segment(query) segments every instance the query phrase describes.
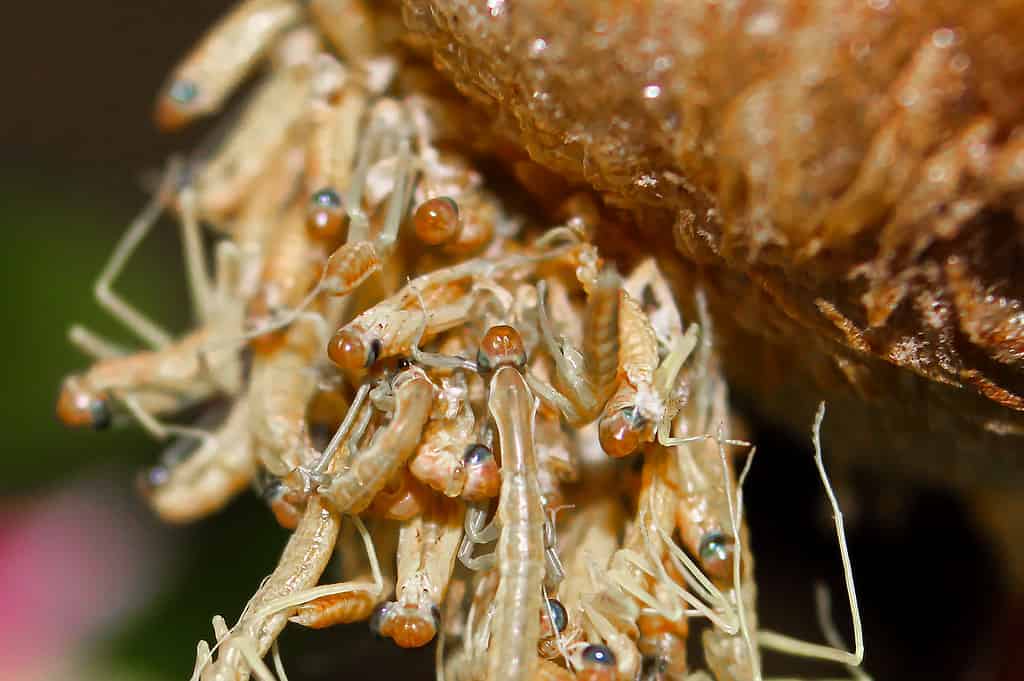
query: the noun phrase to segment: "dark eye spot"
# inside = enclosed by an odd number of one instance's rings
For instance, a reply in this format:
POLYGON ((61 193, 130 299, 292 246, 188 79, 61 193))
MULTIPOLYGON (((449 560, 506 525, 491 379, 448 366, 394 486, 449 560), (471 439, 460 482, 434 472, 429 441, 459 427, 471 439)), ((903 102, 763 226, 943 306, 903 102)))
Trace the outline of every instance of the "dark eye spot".
POLYGON ((373 612, 368 623, 370 629, 376 636, 382 636, 381 629, 383 624, 391 609, 391 603, 385 603, 378 606, 373 612))
POLYGON ((489 358, 486 353, 481 350, 478 350, 476 358, 476 362, 479 373, 489 373, 493 368, 491 365, 489 358))
POLYGON ((699 556, 703 563, 723 563, 729 561, 731 556, 733 542, 728 536, 721 532, 716 531, 709 533, 702 538, 699 547, 699 556))
POLYGON ((96 400, 89 406, 92 423, 92 427, 96 430, 104 430, 110 427, 112 423, 112 414, 105 400, 96 400))
POLYGON ((582 651, 582 658, 584 662, 595 664, 602 666, 615 666, 615 657, 611 650, 604 645, 596 644, 590 644, 582 651))
POLYGON ((474 465, 482 463, 493 457, 493 454, 489 448, 482 444, 477 443, 469 446, 466 450, 463 457, 464 462, 468 465, 474 465))
POLYGON ((565 631, 568 624, 568 615, 563 605, 556 599, 552 599, 547 600, 548 608, 546 609, 548 616, 552 619, 552 623, 556 631, 561 632, 565 631))
POLYGON ((188 104, 194 100, 198 94, 198 87, 194 82, 187 80, 178 80, 172 84, 168 92, 169 98, 179 104, 188 104))
POLYGON ((382 340, 375 338, 371 342, 368 350, 366 363, 364 367, 368 368, 375 364, 382 350, 382 340))
POLYGON ((400 371, 408 368, 411 366, 411 362, 408 358, 402 357, 397 361, 397 367, 400 371))
POLYGON ((326 208, 337 208, 341 206, 341 199, 337 192, 330 188, 323 188, 313 194, 311 198, 311 202, 319 206, 326 208))

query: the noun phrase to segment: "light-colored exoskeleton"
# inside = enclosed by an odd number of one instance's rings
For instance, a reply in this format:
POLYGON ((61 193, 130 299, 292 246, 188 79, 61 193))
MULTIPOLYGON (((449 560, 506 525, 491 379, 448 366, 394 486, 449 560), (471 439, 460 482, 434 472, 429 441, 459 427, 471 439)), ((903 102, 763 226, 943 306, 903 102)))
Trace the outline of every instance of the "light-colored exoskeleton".
POLYGON ((543 281, 538 284, 538 314, 542 343, 554 362, 557 376, 556 389, 532 377, 529 379, 531 388, 541 399, 556 406, 573 426, 589 422, 598 416, 615 387, 619 338, 618 331, 618 308, 621 279, 613 268, 605 267, 596 275, 580 275, 588 294, 582 353, 569 340, 556 335, 547 312, 545 303, 546 287, 543 281))
MULTIPOLYGON (((211 649, 204 642, 200 643, 192 681, 228 681, 245 681, 251 672, 261 681, 274 681, 274 676, 261 660, 290 618, 306 626, 325 626, 366 610, 385 596, 386 583, 378 562, 376 550, 368 532, 359 518, 353 520, 362 538, 369 563, 371 580, 361 579, 335 584, 316 586, 334 550, 341 524, 341 516, 329 509, 318 496, 308 498, 305 508, 274 572, 263 583, 247 605, 237 623, 229 631, 219 616, 213 620, 220 654, 214 662, 211 649)), ((347 450, 348 443, 361 435, 361 430, 350 423, 348 428, 340 429, 332 450, 347 450)), ((333 461, 327 459, 328 472, 333 461)))
POLYGON ((396 601, 385 604, 375 617, 375 628, 381 635, 391 638, 401 647, 421 647, 433 639, 439 626, 439 610, 455 565, 461 538, 465 506, 457 501, 433 494, 427 507, 422 514, 404 523, 400 529, 398 552, 398 581, 396 589, 396 601))
MULTIPOLYGON (((564 562, 566 575, 558 591, 559 601, 566 607, 568 621, 566 629, 548 656, 565 656, 567 664, 576 665, 572 652, 582 641, 597 642, 603 640, 627 658, 638 659, 630 635, 630 619, 635 620, 635 606, 630 605, 630 611, 619 612, 613 605, 603 607, 605 599, 601 594, 605 586, 603 575, 619 545, 619 538, 625 522, 624 509, 615 494, 603 494, 589 499, 587 504, 570 512, 560 533, 559 544, 564 562), (597 608, 612 611, 613 620, 597 613, 597 608)), ((636 666, 626 660, 626 667, 636 666)))
POLYGON ((236 213, 270 163, 292 144, 308 122, 313 60, 317 52, 315 41, 311 41, 308 31, 300 29, 285 37, 280 49, 286 56, 268 75, 248 101, 236 125, 211 156, 200 163, 196 177, 197 204, 201 217, 216 224, 224 223, 236 213))
POLYGON ((379 49, 373 17, 369 7, 363 0, 310 0, 307 4, 309 14, 337 52, 354 64, 358 64, 374 55, 379 49))
POLYGON ((294 469, 308 465, 312 447, 306 415, 307 407, 317 388, 317 375, 313 363, 322 353, 322 330, 314 319, 306 319, 292 326, 286 333, 283 346, 271 354, 255 353, 250 380, 250 423, 257 455, 264 468, 271 474, 279 477, 284 476, 294 469))
POLYGON ((354 455, 347 468, 316 480, 315 492, 330 507, 342 513, 354 514, 363 511, 389 480, 407 461, 415 451, 433 403, 435 387, 423 370, 415 366, 409 366, 401 371, 392 381, 395 402, 394 413, 389 424, 379 430, 368 447, 354 455))
POLYGON ((249 430, 249 407, 247 398, 243 396, 235 401, 224 423, 180 463, 155 467, 146 472, 143 482, 143 491, 150 506, 163 520, 174 523, 190 522, 218 510, 249 485, 258 468, 258 464, 249 430))
POLYGON ((414 231, 423 243, 441 247, 446 254, 463 256, 479 252, 488 244, 502 215, 497 199, 483 188, 483 179, 462 156, 450 151, 441 152, 434 146, 435 126, 427 100, 419 95, 406 99, 417 133, 418 152, 417 160, 422 176, 414 195, 417 205, 412 222, 414 231))
MULTIPOLYGON (((463 645, 445 661, 443 654, 444 636, 440 638, 438 645, 437 678, 452 679, 456 681, 483 681, 486 674, 488 649, 494 612, 494 600, 498 586, 498 573, 496 569, 478 570, 474 575, 473 587, 465 620, 459 623, 458 633, 463 645)), ((448 633, 452 627, 448 627, 443 633, 448 633)))
POLYGON ((417 357, 414 346, 443 332, 468 323, 472 318, 480 298, 490 292, 479 284, 494 277, 528 271, 539 261, 557 257, 562 251, 556 250, 536 255, 513 255, 495 259, 479 258, 470 260, 417 277, 395 294, 366 310, 336 332, 328 347, 328 355, 339 367, 349 370, 368 368, 381 359, 411 352, 417 357))
POLYGON ((540 630, 541 589, 544 578, 544 548, 543 529, 545 518, 537 481, 533 431, 536 401, 520 370, 525 365, 525 354, 517 332, 509 326, 490 329, 481 344, 481 354, 485 356, 488 369, 493 371, 489 386, 488 407, 497 429, 502 461, 502 484, 497 516, 501 527, 496 550, 496 564, 499 576, 488 656, 487 681, 525 681, 534 677, 537 665, 537 642, 540 630))
MULTIPOLYGON (((845 665, 858 679, 869 678, 859 669, 864 657, 863 631, 842 514, 824 466, 821 443, 820 431, 825 413, 825 403, 821 402, 818 408, 812 430, 812 441, 814 449, 814 461, 831 509, 839 548, 853 629, 854 643, 852 652, 841 648, 839 639, 827 616, 823 617, 825 633, 830 645, 811 643, 772 631, 762 630, 756 633, 756 640, 761 647, 796 656, 832 661, 845 665)), ((738 522, 742 519, 742 485, 745 475, 741 475, 740 484, 734 511, 738 522)), ((756 680, 761 681, 758 668, 756 680)), ((743 474, 749 470, 749 464, 743 474)))
POLYGON ((619 321, 619 387, 606 405, 599 422, 601 445, 610 456, 621 457, 633 453, 642 443, 652 441, 657 435, 664 444, 668 439, 668 430, 682 399, 677 394, 679 372, 697 344, 697 326, 692 324, 683 334, 682 320, 667 284, 652 259, 640 264, 627 279, 620 294, 619 321), (644 304, 650 298, 651 304, 644 304))
POLYGON ((318 173, 338 182, 338 187, 326 187, 314 192, 303 212, 303 237, 313 243, 326 258, 318 277, 302 281, 303 286, 295 287, 298 294, 285 299, 279 295, 275 305, 264 305, 259 309, 269 312, 244 338, 261 337, 293 322, 322 294, 345 297, 380 270, 397 241, 398 231, 406 211, 414 177, 411 166, 410 136, 405 112, 395 100, 379 99, 372 108, 354 171, 348 171, 354 149, 340 148, 355 143, 355 129, 365 98, 356 84, 354 92, 343 96, 338 111, 329 113, 336 123, 327 130, 332 146, 330 150, 318 150, 311 156, 318 173), (379 232, 371 239, 369 218, 363 204, 372 211, 384 198, 388 198, 385 218, 379 232), (341 225, 331 229, 326 228, 331 222, 344 220, 348 226, 347 241, 331 253, 323 252, 324 246, 338 240, 341 225), (370 164, 375 161, 380 170, 372 176, 370 164), (341 198, 341 182, 345 182, 346 199, 341 198), (328 172, 320 167, 326 164, 332 167, 328 172), (332 155, 339 158, 327 160, 321 157, 332 155))
MULTIPOLYGON (((297 606, 289 619, 293 623, 310 628, 320 629, 369 619, 378 605, 392 592, 395 580, 393 565, 388 562, 381 566, 377 566, 375 556, 366 552, 360 544, 359 528, 347 523, 340 532, 335 554, 341 554, 342 576, 353 575, 340 584, 364 585, 360 588, 336 592, 314 598, 297 606)), ((397 531, 389 524, 371 521, 368 529, 373 539, 373 544, 377 555, 389 556, 395 554, 397 543, 397 531)))
POLYGON ((157 100, 156 119, 162 129, 171 130, 181 127, 199 117, 219 110, 224 101, 251 71, 270 48, 274 40, 288 27, 298 22, 301 16, 301 6, 294 0, 244 0, 214 25, 202 40, 176 68, 157 100))
POLYGON ((310 589, 316 585, 333 552, 341 522, 340 516, 325 508, 317 499, 311 499, 298 526, 290 538, 276 569, 261 585, 234 627, 217 632, 218 657, 214 662, 210 656, 212 651, 201 643, 196 668, 191 680, 215 681, 243 681, 248 678, 250 670, 262 681, 275 678, 262 660, 287 622, 292 608, 311 599, 304 595, 299 602, 289 607, 281 604, 281 600, 310 589))
POLYGON ((194 205, 194 194, 188 186, 178 195, 182 206, 182 231, 189 287, 200 327, 177 340, 117 295, 111 287, 133 253, 158 220, 162 208, 180 177, 179 167, 172 163, 156 196, 133 223, 115 249, 95 285, 95 296, 102 306, 153 349, 130 355, 119 347, 77 324, 70 329, 70 340, 99 361, 86 372, 66 378, 57 405, 58 416, 66 425, 102 427, 111 422, 113 402, 121 406, 151 434, 161 440, 173 433, 203 435, 190 429, 163 425, 156 416, 172 413, 218 393, 237 394, 241 389, 242 361, 235 350, 204 354, 200 350, 213 339, 234 336, 241 325, 242 302, 239 296, 239 254, 230 242, 222 242, 216 247, 216 282, 210 282, 194 205))
POLYGON ((305 227, 303 207, 299 202, 293 200, 268 236, 257 290, 248 302, 246 314, 248 327, 258 329, 243 336, 239 334, 239 340, 252 338, 251 347, 257 356, 271 357, 284 344, 287 333, 281 326, 270 327, 265 323, 281 311, 290 311, 298 305, 315 282, 322 263, 323 252, 309 236, 305 227))
POLYGON ((481 493, 490 491, 490 484, 487 490, 479 490, 476 480, 467 482, 470 476, 469 472, 478 457, 471 450, 476 443, 476 418, 469 400, 466 377, 461 371, 440 378, 439 400, 444 400, 443 412, 432 418, 425 428, 421 442, 408 467, 416 478, 448 497, 457 497, 468 492, 471 501, 479 501, 485 498, 481 493))

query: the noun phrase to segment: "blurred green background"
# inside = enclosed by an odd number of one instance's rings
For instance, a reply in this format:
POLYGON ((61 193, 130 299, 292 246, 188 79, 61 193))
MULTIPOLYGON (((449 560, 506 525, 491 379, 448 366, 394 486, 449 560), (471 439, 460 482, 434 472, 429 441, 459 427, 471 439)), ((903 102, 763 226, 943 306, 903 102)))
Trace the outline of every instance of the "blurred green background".
MULTIPOLYGON (((88 363, 65 339, 69 322, 79 322, 129 344, 136 341, 99 309, 92 296, 92 283, 117 239, 147 199, 144 178, 161 167, 168 153, 189 149, 204 133, 202 126, 183 135, 159 136, 149 118, 153 97, 175 60, 230 3, 217 1, 125 3, 93 0, 85 3, 19 4, 5 12, 11 35, 3 65, 4 105, 0 111, 3 157, 0 167, 0 202, 7 241, 3 250, 7 329, 3 336, 7 381, 0 402, 5 424, 0 499, 0 590, 7 602, 0 620, 0 681, 53 678, 182 681, 190 674, 197 639, 211 636, 210 617, 220 612, 231 622, 275 560, 286 536, 251 494, 221 514, 188 527, 163 526, 134 495, 134 475, 155 461, 162 447, 136 430, 66 431, 53 418, 53 404, 61 378, 88 363)), ((992 624, 1000 587, 994 561, 982 539, 967 526, 959 501, 934 492, 893 488, 870 478, 859 486, 874 491, 851 513, 852 547, 868 634, 867 669, 886 679, 897 669, 903 678, 989 678, 992 624)), ((837 555, 806 446, 760 426, 761 460, 751 481, 749 516, 757 550, 764 622, 796 635, 817 639, 810 585, 820 578, 841 594, 837 555)), ((431 651, 401 652, 381 642, 370 644, 362 625, 337 632, 288 632, 282 642, 293 680, 338 678, 356 670, 373 670, 385 679, 432 674, 431 651)), ((135 257, 116 289, 167 327, 180 331, 190 324, 176 226, 166 220, 135 257)), ((807 669, 782 659, 769 668, 779 673, 807 669)))

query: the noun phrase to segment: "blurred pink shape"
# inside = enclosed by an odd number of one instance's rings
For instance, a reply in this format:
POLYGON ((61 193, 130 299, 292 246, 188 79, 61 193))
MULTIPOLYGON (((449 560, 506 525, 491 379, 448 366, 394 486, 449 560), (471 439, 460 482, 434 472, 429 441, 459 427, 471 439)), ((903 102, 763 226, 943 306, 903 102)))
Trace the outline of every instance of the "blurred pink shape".
POLYGON ((147 515, 133 509, 123 496, 102 486, 81 483, 38 497, 4 502, 0 509, 0 632, 0 676, 4 681, 48 678, 88 640, 128 608, 138 605, 156 585, 154 528, 146 528, 147 515))

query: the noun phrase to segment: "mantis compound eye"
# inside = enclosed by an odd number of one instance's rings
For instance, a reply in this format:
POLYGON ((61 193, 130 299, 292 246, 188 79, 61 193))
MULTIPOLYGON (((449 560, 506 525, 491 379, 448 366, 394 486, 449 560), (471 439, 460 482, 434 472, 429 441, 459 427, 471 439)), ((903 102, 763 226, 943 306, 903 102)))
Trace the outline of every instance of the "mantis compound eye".
POLYGON ((465 500, 471 502, 483 501, 497 496, 501 486, 500 472, 492 451, 483 444, 473 444, 468 447, 463 456, 466 473, 466 480, 461 497, 465 500))
POLYGON ((595 644, 590 644, 581 652, 581 665, 576 677, 584 681, 613 681, 617 674, 615 656, 609 648, 603 645, 595 644))
POLYGON ((728 580, 732 575, 732 566, 734 550, 734 542, 731 537, 719 531, 712 531, 702 537, 698 550, 699 558, 706 571, 712 578, 720 580, 728 580))
POLYGON ((143 496, 147 496, 157 489, 165 485, 170 481, 171 473, 167 466, 157 465, 141 471, 138 475, 136 481, 137 488, 143 496))
POLYGON ((541 609, 541 638, 549 638, 558 633, 563 633, 568 625, 568 615, 566 610, 562 603, 556 599, 550 598, 541 609))

